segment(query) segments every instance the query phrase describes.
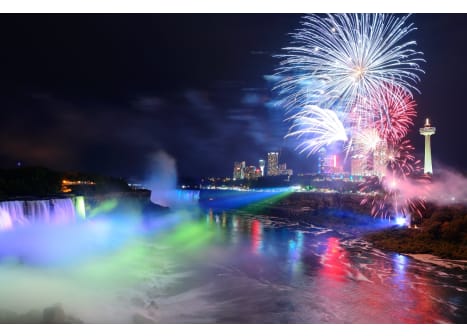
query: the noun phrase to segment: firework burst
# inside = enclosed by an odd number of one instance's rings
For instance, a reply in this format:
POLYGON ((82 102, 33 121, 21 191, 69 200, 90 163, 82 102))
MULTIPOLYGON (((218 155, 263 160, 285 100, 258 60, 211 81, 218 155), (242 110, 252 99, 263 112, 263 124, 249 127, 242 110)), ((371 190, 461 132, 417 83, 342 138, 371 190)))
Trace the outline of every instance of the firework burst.
POLYGON ((311 104, 347 113, 355 106, 360 106, 363 99, 377 99, 386 88, 396 86, 409 93, 417 88, 413 85, 419 81, 419 74, 423 71, 418 64, 424 61, 421 53, 414 50, 415 41, 404 41, 409 33, 416 29, 412 24, 407 24, 408 16, 397 17, 385 14, 330 14, 325 17, 314 15, 305 16, 300 29, 293 35, 293 45, 284 49, 288 54, 278 56, 282 59, 278 73, 282 78, 277 87, 286 97, 286 108, 291 109, 311 104))
POLYGON ((428 180, 426 176, 420 174, 422 170, 421 162, 412 155, 413 147, 407 139, 389 147, 387 151, 387 162, 386 171, 383 177, 373 176, 369 177, 360 186, 360 191, 368 195, 362 200, 361 204, 371 204, 371 211, 373 216, 378 216, 385 218, 392 216, 406 216, 410 213, 415 213, 421 217, 421 212, 425 207, 425 201, 428 190, 428 180))
POLYGON ((415 109, 416 103, 407 91, 403 90, 399 87, 392 86, 387 88, 378 99, 368 100, 361 106, 364 115, 371 116, 372 120, 368 122, 373 128, 377 130, 380 137, 390 142, 396 142, 405 137, 413 123, 413 119, 417 114, 415 109))
POLYGON ((284 49, 286 53, 278 56, 281 60, 276 76, 279 80, 275 88, 280 94, 291 126, 286 137, 296 136, 302 141, 298 148, 301 153, 313 154, 322 148, 336 142, 342 141, 346 143, 346 151, 363 164, 365 173, 374 174, 361 186, 361 190, 369 195, 362 203, 372 203, 373 215, 387 216, 400 214, 405 215, 410 211, 420 212, 423 207, 421 188, 411 188, 419 183, 419 163, 412 154, 413 148, 408 141, 404 140, 416 114, 412 91, 418 91, 415 86, 419 81, 419 75, 424 72, 419 65, 424 62, 421 52, 415 50, 415 41, 407 40, 407 36, 416 29, 408 20, 409 16, 398 16, 383 14, 330 14, 325 16, 319 15, 309 15, 304 17, 301 28, 294 33, 292 44, 284 49))
MULTIPOLYGON (((365 156, 369 154, 374 152, 379 146, 385 145, 385 140, 381 138, 377 129, 373 128, 365 128, 367 129, 358 130, 356 134, 353 136, 352 141, 351 147, 354 154, 365 156)), ((350 150, 350 148, 347 149, 350 150)))
POLYGON ((301 112, 296 114, 292 118, 294 122, 289 131, 287 137, 296 136, 299 138, 306 137, 306 139, 300 143, 297 149, 299 149, 300 153, 307 152, 310 154, 314 153, 324 146, 340 141, 346 142, 348 140, 344 126, 334 111, 326 109, 322 109, 317 106, 305 106, 301 112))

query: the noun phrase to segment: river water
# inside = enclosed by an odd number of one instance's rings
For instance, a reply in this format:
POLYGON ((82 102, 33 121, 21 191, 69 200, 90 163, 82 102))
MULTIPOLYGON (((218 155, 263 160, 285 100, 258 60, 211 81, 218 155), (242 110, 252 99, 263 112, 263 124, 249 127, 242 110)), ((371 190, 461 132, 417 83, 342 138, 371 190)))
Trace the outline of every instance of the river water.
POLYGON ((353 230, 333 229, 326 225, 317 226, 310 222, 260 215, 237 210, 228 211, 207 209, 199 212, 178 212, 144 223, 139 218, 125 218, 120 221, 98 219, 79 224, 50 227, 46 225, 0 232, 0 309, 24 313, 31 309, 40 309, 60 302, 66 312, 88 323, 144 322, 167 323, 467 323, 467 273, 459 268, 449 269, 417 261, 404 255, 383 252, 373 248, 353 230))

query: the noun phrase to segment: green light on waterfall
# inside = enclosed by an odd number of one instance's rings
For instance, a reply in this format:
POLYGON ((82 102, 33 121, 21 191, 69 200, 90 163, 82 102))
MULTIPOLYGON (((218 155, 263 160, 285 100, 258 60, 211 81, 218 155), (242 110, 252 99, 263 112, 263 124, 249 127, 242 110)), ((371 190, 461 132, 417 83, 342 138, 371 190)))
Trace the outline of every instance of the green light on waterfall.
POLYGON ((85 201, 84 196, 77 196, 75 201, 75 205, 76 211, 78 215, 81 219, 85 219, 86 217, 85 201))

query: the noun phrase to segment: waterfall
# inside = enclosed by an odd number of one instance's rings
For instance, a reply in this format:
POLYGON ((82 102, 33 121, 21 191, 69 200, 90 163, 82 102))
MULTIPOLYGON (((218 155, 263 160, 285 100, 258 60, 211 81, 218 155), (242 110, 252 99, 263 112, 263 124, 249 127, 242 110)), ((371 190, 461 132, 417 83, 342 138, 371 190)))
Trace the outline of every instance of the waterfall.
POLYGON ((76 211, 72 199, 68 198, 62 199, 37 200, 13 201, 8 201, 0 202, 0 230, 7 230, 17 226, 40 223, 41 224, 63 224, 75 221, 76 217, 76 211))
POLYGON ((182 189, 177 189, 176 192, 177 197, 176 198, 178 204, 181 205, 193 205, 198 204, 200 196, 200 190, 182 189))

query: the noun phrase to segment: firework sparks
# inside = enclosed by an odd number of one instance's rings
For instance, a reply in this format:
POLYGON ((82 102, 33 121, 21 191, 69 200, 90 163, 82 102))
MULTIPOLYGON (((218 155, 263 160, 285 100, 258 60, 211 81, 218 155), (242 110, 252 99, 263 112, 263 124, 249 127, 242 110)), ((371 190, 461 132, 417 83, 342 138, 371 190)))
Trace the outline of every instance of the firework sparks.
POLYGON ((287 137, 294 136, 307 138, 301 142, 298 147, 300 153, 307 152, 309 154, 313 154, 323 147, 339 141, 345 142, 348 140, 344 126, 334 111, 326 109, 322 109, 317 106, 311 105, 313 106, 305 106, 301 112, 296 114, 292 118, 294 123, 289 131, 287 137))
POLYGON ((418 74, 423 72, 419 64, 424 61, 421 53, 414 50, 415 41, 404 42, 406 36, 416 28, 407 23, 408 16, 399 17, 383 14, 329 14, 324 18, 317 15, 304 16, 303 27, 293 34, 293 45, 284 49, 288 54, 277 56, 282 59, 278 74, 284 76, 278 85, 281 93, 286 95, 286 107, 291 108, 312 104, 349 113, 353 107, 361 105, 361 99, 377 99, 387 87, 399 87, 405 91, 416 90, 414 86, 419 80, 418 74))
POLYGON ((365 165, 364 170, 373 174, 362 186, 361 190, 372 195, 362 202, 371 202, 373 215, 407 215, 409 211, 419 212, 423 205, 423 195, 412 186, 418 183, 419 163, 412 154, 413 148, 407 140, 401 140, 406 136, 416 114, 411 90, 418 91, 415 86, 419 81, 419 75, 424 72, 419 65, 424 62, 421 52, 415 50, 416 41, 408 41, 407 37, 415 28, 408 20, 409 16, 398 16, 383 14, 330 14, 325 16, 311 15, 304 17, 301 28, 294 33, 292 45, 284 49, 286 54, 277 56, 282 60, 276 76, 279 80, 276 88, 282 96, 282 101, 292 124, 286 137, 296 136, 303 141, 297 148, 303 153, 313 154, 323 147, 339 141, 345 141, 347 154, 352 153, 351 157, 358 158, 365 165))
POLYGON ((385 141, 380 137, 377 129, 373 128, 369 128, 358 131, 353 137, 352 142, 353 152, 364 156, 375 151, 379 145, 382 145, 385 141))
POLYGON ((412 155, 413 147, 407 139, 401 142, 393 145, 388 149, 387 154, 388 160, 385 174, 380 178, 376 176, 369 177, 360 185, 360 191, 369 194, 361 203, 363 204, 370 203, 372 207, 372 215, 387 218, 391 216, 407 216, 411 213, 415 213, 421 217, 421 212, 425 207, 425 201, 428 190, 427 177, 419 174, 422 170, 421 163, 412 155))
POLYGON ((379 99, 368 100, 363 104, 361 108, 364 112, 361 114, 368 115, 373 115, 372 126, 377 130, 380 137, 385 139, 389 142, 396 142, 406 136, 410 127, 413 126, 413 118, 415 118, 417 114, 415 109, 416 104, 410 94, 398 87, 393 86, 388 88, 383 92, 379 99))

